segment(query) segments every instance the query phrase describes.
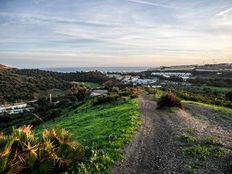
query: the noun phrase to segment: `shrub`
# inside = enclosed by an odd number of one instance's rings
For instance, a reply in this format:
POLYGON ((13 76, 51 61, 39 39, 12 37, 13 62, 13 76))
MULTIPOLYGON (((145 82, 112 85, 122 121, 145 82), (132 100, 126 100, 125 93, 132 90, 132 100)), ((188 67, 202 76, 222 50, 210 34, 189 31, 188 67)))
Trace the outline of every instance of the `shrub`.
POLYGON ((107 94, 97 97, 93 103, 95 105, 96 105, 112 102, 118 101, 122 98, 117 94, 111 93, 113 94, 107 94))
POLYGON ((186 134, 182 134, 181 136, 180 134, 180 139, 184 141, 184 142, 191 143, 195 143, 197 140, 197 138, 191 135, 186 134))
POLYGON ((209 145, 221 145, 221 144, 218 139, 214 138, 216 137, 208 136, 204 142, 204 144, 209 145))
POLYGON ((71 83, 70 92, 70 96, 72 96, 76 97, 77 100, 80 101, 84 100, 90 96, 91 92, 92 91, 84 86, 82 86, 76 83, 71 83))
POLYGON ((13 129, 12 134, 8 136, 0 135, 0 173, 47 173, 52 171, 55 173, 59 173, 64 171, 68 168, 71 163, 78 162, 84 157, 84 151, 82 146, 78 143, 72 140, 70 133, 63 129, 58 130, 52 129, 48 130, 44 130, 42 134, 39 138, 35 138, 34 134, 32 130, 32 126, 28 125, 29 126, 24 126, 17 129, 13 129))
POLYGON ((185 156, 189 156, 197 159, 201 161, 205 161, 206 159, 210 157, 213 158, 218 158, 224 155, 225 153, 224 149, 223 149, 219 147, 209 147, 202 145, 196 145, 192 147, 187 147, 182 149, 182 151, 185 156))
POLYGON ((182 108, 181 102, 180 101, 173 93, 169 92, 167 93, 162 96, 161 97, 158 102, 157 105, 158 105, 158 109, 161 109, 167 107, 175 107, 182 108))
POLYGON ((157 89, 149 88, 148 87, 144 89, 149 93, 147 94, 154 94, 154 95, 157 93, 157 89))
POLYGON ((129 97, 134 98, 138 97, 139 93, 139 89, 135 87, 124 87, 126 88, 122 88, 119 94, 121 96, 129 97))

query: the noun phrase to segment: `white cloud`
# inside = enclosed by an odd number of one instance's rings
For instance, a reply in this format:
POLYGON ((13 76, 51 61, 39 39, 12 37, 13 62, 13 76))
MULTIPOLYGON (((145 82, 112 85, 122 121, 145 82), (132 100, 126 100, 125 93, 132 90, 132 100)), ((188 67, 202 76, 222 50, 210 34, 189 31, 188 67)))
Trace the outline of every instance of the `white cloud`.
POLYGON ((224 10, 219 12, 219 13, 216 14, 216 16, 222 17, 230 15, 231 17, 232 13, 232 8, 231 8, 224 10))
POLYGON ((142 0, 126 0, 130 2, 139 4, 152 6, 165 8, 174 9, 181 9, 181 8, 173 6, 167 5, 164 4, 151 2, 142 0))
POLYGON ((166 62, 177 62, 181 59, 182 62, 187 62, 193 59, 201 61, 202 57, 220 57, 222 61, 232 57, 232 26, 231 9, 228 3, 210 3, 206 0, 187 1, 183 0, 173 1, 168 0, 164 1, 138 0, 103 0, 101 1, 74 1, 72 5, 64 2, 59 0, 60 4, 55 1, 41 1, 41 3, 36 3, 36 7, 18 7, 14 10, 9 11, 5 10, 0 12, 0 16, 4 21, 0 23, 0 60, 12 57, 27 57, 28 59, 39 59, 39 56, 43 57, 42 62, 46 59, 58 57, 60 62, 64 59, 71 62, 80 62, 83 56, 86 62, 116 63, 120 62, 128 65, 130 61, 139 64, 149 62, 149 63, 161 61, 159 57, 166 62), (183 61, 184 57, 187 61, 183 61))

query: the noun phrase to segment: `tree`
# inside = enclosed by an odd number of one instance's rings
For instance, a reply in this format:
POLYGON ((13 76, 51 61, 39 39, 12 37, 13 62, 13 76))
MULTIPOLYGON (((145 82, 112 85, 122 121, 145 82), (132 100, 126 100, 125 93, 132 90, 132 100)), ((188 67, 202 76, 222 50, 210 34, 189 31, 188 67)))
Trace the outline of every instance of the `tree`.
POLYGON ((81 101, 89 97, 91 93, 91 90, 88 88, 84 86, 82 86, 77 83, 72 83, 70 89, 70 94, 71 96, 75 96, 79 102, 80 101, 81 101))

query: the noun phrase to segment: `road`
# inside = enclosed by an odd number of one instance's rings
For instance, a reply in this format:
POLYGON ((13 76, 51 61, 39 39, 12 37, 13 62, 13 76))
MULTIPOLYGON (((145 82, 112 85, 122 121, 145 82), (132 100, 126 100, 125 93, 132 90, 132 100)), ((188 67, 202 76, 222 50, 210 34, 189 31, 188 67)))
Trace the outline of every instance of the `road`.
MULTIPOLYGON (((215 134, 220 136, 216 136, 223 139, 227 138, 225 142, 232 142, 231 137, 231 130, 225 130, 219 125, 212 124, 210 120, 203 120, 182 110, 175 112, 157 110, 157 104, 148 95, 144 94, 139 97, 140 102, 139 107, 143 123, 137 132, 131 143, 124 148, 124 158, 113 168, 112 173, 115 174, 158 174, 160 173, 165 174, 186 173, 186 166, 181 151, 181 144, 179 138, 180 131, 190 128, 194 128, 196 131, 196 135, 200 138, 204 133, 215 134), (215 127, 219 126, 218 131, 215 131, 215 127)), ((220 168, 220 164, 215 165, 215 163, 210 161, 195 171, 198 173, 223 173, 220 168)), ((197 107, 193 109, 192 106, 188 105, 188 109, 196 112, 197 107)), ((210 110, 202 109, 205 112, 210 110)), ((232 119, 230 119, 230 123, 232 123, 232 119)))

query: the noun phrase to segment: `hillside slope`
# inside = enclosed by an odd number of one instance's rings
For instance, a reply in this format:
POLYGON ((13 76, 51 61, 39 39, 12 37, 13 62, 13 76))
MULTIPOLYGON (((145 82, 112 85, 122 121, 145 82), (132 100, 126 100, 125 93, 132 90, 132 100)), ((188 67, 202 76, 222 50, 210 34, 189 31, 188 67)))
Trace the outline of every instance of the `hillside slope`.
POLYGON ((82 72, 62 73, 42 70, 36 69, 20 69, 10 68, 1 64, 0 69, 0 104, 4 104, 2 103, 7 102, 14 103, 23 100, 30 100, 38 97, 41 97, 41 93, 46 93, 46 91, 54 89, 55 90, 57 89, 63 91, 70 89, 70 82, 76 81, 77 82, 92 82, 102 84, 107 81, 112 79, 108 77, 104 74, 100 72, 95 71, 91 72, 82 72))
POLYGON ((140 122, 139 114, 138 109, 138 103, 137 99, 130 99, 124 102, 105 104, 94 106, 89 102, 79 107, 72 109, 68 108, 62 112, 62 116, 55 119, 55 121, 51 121, 47 122, 40 126, 35 128, 38 135, 44 128, 64 128, 72 133, 75 139, 80 142, 86 147, 86 151, 87 155, 86 160, 79 166, 73 167, 74 173, 109 173, 109 167, 117 161, 121 156, 121 150, 122 146, 130 140, 131 136, 137 128, 140 122))
POLYGON ((45 76, 39 75, 23 75, 19 73, 17 69, 5 69, 5 68, 0 70, 0 100, 0 104, 6 102, 14 102, 22 100, 26 100, 33 99, 35 95, 39 90, 58 89, 64 90, 68 89, 68 82, 60 80, 44 75, 45 76))

